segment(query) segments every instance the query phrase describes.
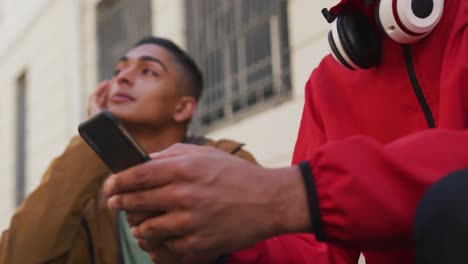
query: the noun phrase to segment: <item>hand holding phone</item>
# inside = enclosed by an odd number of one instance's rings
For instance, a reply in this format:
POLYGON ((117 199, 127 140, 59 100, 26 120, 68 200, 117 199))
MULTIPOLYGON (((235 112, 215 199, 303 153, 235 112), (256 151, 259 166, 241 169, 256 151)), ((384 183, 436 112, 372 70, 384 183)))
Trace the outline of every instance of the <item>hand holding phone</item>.
POLYGON ((131 137, 116 117, 109 110, 103 110, 93 117, 79 125, 78 130, 80 135, 85 141, 97 154, 112 172, 116 173, 131 167, 145 162, 150 160, 149 156, 144 151, 131 137))

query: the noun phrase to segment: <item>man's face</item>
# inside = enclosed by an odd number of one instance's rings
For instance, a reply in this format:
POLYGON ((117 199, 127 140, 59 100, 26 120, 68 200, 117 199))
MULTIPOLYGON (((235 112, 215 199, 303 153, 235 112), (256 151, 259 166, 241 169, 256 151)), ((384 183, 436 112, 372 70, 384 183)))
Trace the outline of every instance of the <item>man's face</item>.
POLYGON ((181 97, 178 89, 179 75, 170 53, 165 49, 159 46, 152 44, 145 44, 132 49, 119 61, 115 67, 115 74, 111 81, 110 88, 107 100, 107 108, 120 119, 127 123, 159 126, 165 126, 173 123, 173 115, 178 101, 181 97))

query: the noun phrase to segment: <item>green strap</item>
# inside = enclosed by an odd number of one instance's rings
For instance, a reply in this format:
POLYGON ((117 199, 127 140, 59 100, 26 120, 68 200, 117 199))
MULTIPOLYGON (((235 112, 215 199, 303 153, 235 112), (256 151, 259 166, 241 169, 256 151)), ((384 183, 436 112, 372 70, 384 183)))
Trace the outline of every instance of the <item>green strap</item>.
POLYGON ((125 212, 123 211, 118 211, 118 226, 122 255, 124 264, 151 264, 153 263, 147 253, 138 247, 136 240, 132 235, 130 231, 130 227, 126 219, 125 212))

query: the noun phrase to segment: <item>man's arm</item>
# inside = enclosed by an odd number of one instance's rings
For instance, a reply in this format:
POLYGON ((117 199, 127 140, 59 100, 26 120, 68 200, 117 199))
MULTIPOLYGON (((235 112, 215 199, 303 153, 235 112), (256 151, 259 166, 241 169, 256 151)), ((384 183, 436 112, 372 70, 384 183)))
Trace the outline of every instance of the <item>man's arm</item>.
POLYGON ((324 234, 322 240, 361 250, 398 247, 410 245, 413 216, 417 203, 426 189, 439 179, 454 171, 468 167, 468 131, 453 131, 439 129, 422 132, 403 138, 387 145, 380 144, 374 140, 364 137, 355 137, 327 145, 317 152, 308 162, 309 172, 314 184, 308 185, 309 193, 316 194, 310 207, 311 212, 321 223, 313 223, 316 233, 324 234))
MULTIPOLYGON (((166 213, 147 220, 131 231, 139 239, 151 239, 161 241, 174 252, 187 253, 194 252, 227 253, 247 247, 260 240, 285 233, 320 231, 318 222, 311 221, 302 175, 298 168, 264 169, 213 149, 179 144, 152 156, 152 161, 111 176, 105 185, 105 192, 110 195, 109 204, 110 208, 134 211, 165 211, 166 213), (145 186, 145 190, 140 190, 141 186, 145 186)), ((356 249, 390 248, 410 244, 413 209, 423 192, 434 182, 450 172, 468 166, 468 157, 466 150, 468 143, 468 131, 430 130, 398 140, 388 145, 383 145, 364 137, 357 137, 330 144, 318 151, 309 162, 316 188, 318 200, 312 211, 313 219, 320 214, 327 241, 356 249)))
POLYGON ((74 137, 64 153, 52 162, 44 175, 41 183, 37 189, 29 195, 17 210, 11 221, 9 229, 3 233, 0 243, 0 263, 45 263, 65 257, 81 227, 82 212, 87 203, 100 189, 102 182, 108 173, 106 167, 94 153, 79 137, 74 137))

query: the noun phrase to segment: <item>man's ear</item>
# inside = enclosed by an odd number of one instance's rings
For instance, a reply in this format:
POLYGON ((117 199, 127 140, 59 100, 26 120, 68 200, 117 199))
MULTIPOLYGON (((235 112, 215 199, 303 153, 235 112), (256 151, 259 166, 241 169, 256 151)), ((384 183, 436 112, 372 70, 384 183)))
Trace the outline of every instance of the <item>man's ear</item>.
POLYGON ((176 122, 184 122, 190 120, 196 109, 197 103, 197 102, 194 97, 186 96, 184 96, 180 98, 178 103, 177 103, 173 117, 176 122))

